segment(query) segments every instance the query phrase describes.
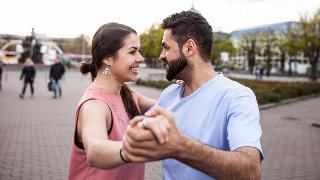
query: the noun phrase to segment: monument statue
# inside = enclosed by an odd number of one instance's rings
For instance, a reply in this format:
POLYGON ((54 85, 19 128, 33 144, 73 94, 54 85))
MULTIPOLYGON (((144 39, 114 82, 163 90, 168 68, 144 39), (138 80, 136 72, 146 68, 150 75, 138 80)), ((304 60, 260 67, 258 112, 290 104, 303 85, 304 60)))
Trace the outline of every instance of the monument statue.
POLYGON ((24 63, 27 58, 31 58, 32 59, 34 63, 42 63, 42 53, 40 52, 41 44, 37 38, 36 37, 34 30, 34 28, 32 28, 31 36, 26 36, 22 43, 23 51, 20 56, 18 60, 19 63, 24 63))

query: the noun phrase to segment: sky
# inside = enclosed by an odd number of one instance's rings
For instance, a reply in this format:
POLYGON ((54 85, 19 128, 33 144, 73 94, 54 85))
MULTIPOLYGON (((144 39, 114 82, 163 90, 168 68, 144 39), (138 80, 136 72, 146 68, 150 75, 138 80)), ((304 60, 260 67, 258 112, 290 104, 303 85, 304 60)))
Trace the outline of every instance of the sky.
POLYGON ((0 4, 1 8, 0 25, 0 34, 30 35, 33 27, 36 33, 43 34, 49 37, 62 37, 69 38, 76 37, 82 34, 92 37, 97 29, 102 25, 109 22, 116 22, 128 25, 135 29, 140 35, 154 23, 161 23, 164 18, 171 14, 185 10, 189 10, 193 2, 195 8, 204 16, 212 27, 214 31, 219 31, 230 32, 238 29, 256 26, 287 21, 298 21, 301 15, 311 15, 315 13, 316 9, 320 7, 320 0, 134 0, 49 0, 2 0, 0 4))

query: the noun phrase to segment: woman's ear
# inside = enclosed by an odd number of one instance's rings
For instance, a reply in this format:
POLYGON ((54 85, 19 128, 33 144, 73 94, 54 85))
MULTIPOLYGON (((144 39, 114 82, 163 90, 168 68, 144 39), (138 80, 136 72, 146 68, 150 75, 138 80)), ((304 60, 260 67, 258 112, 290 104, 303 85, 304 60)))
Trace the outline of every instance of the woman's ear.
POLYGON ((111 57, 109 57, 104 59, 103 58, 102 62, 107 65, 110 66, 112 66, 113 62, 113 58, 111 57))

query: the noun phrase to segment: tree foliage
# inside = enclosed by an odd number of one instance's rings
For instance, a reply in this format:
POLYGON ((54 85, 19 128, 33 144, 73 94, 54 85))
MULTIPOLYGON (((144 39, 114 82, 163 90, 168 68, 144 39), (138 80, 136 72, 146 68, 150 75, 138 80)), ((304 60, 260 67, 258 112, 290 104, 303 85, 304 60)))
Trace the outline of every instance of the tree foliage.
POLYGON ((300 22, 301 20, 302 28, 301 37, 299 42, 303 51, 305 56, 309 59, 311 67, 311 70, 310 77, 312 80, 316 80, 318 76, 318 71, 317 67, 319 62, 320 54, 320 7, 312 17, 302 16, 300 22))
POLYGON ((248 61, 249 71, 252 75, 253 71, 253 69, 255 65, 256 55, 258 47, 257 46, 258 36, 254 34, 246 34, 241 40, 241 46, 242 50, 243 48, 247 56, 248 61))
POLYGON ((215 64, 217 64, 220 60, 220 55, 222 52, 226 52, 229 53, 229 56, 233 56, 235 51, 234 52, 234 47, 231 39, 231 35, 229 33, 219 32, 215 32, 213 35, 213 43, 212 58, 215 64))
POLYGON ((284 46, 285 46, 286 41, 287 41, 286 37, 286 33, 284 32, 282 32, 277 35, 279 36, 276 36, 275 48, 279 50, 278 51, 280 58, 280 71, 282 75, 283 75, 285 71, 284 70, 286 58, 287 54, 284 46))
POLYGON ((0 37, 0 48, 7 43, 6 42, 6 41, 0 37))
POLYGON ((154 58, 158 58, 162 50, 161 41, 162 43, 163 31, 159 24, 153 24, 150 29, 146 30, 145 32, 140 35, 141 45, 142 53, 145 57, 154 58))
POLYGON ((91 54, 91 47, 89 43, 89 37, 83 34, 82 34, 70 41, 68 41, 65 43, 61 45, 61 49, 66 53, 73 53, 80 54, 84 53, 87 54, 91 54))
POLYGON ((272 65, 271 63, 273 55, 275 54, 274 51, 274 47, 276 47, 276 39, 277 41, 275 34, 273 30, 268 30, 260 35, 259 40, 262 47, 260 48, 263 50, 262 54, 265 58, 266 62, 266 75, 269 76, 270 74, 271 69, 272 65))

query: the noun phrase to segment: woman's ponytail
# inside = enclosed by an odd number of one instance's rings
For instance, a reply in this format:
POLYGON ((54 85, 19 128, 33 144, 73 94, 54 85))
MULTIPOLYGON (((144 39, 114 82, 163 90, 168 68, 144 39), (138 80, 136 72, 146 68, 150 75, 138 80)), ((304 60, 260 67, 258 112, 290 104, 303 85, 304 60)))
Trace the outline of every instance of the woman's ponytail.
POLYGON ((87 75, 90 71, 92 80, 93 81, 97 75, 97 69, 94 63, 92 62, 90 63, 81 63, 80 68, 80 72, 85 75, 87 75))
POLYGON ((141 113, 137 105, 134 101, 132 96, 132 92, 129 87, 125 84, 123 85, 122 86, 120 92, 121 97, 124 104, 126 110, 130 118, 131 119, 137 115, 140 115, 141 113))

